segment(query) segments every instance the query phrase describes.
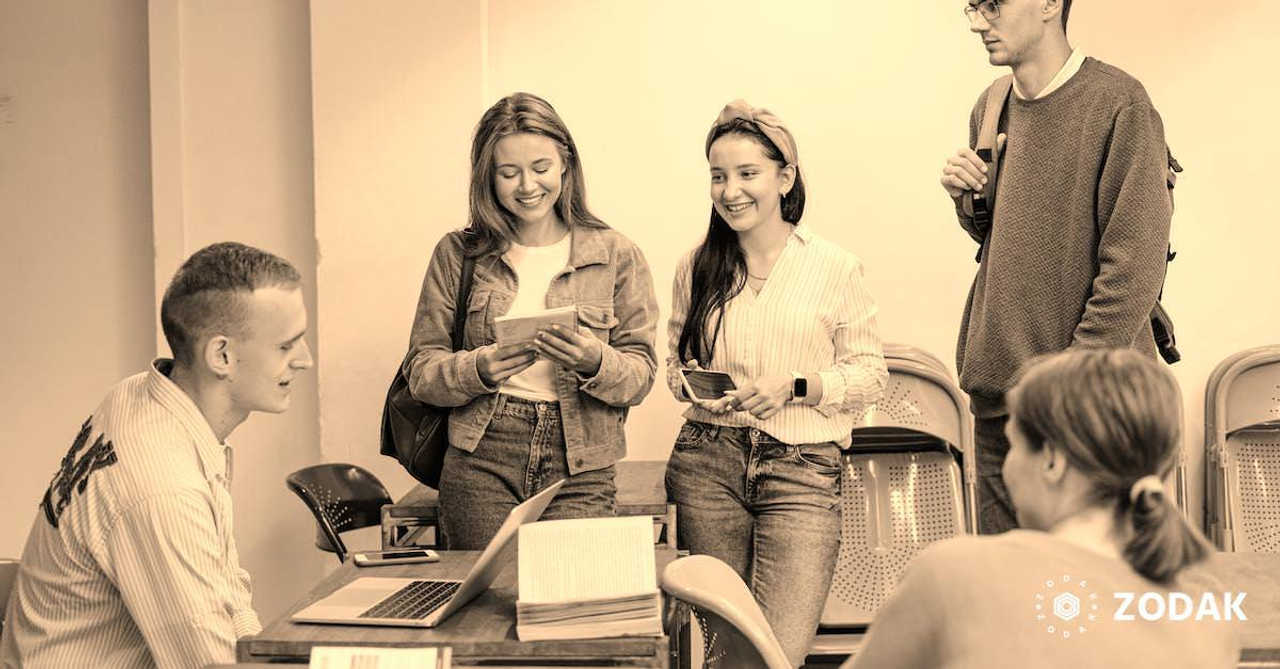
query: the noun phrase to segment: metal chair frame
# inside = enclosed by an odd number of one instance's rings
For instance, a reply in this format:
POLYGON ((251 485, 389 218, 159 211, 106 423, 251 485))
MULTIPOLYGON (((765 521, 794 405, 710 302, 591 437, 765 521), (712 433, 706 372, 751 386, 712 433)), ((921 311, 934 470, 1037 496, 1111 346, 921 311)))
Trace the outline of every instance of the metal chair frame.
POLYGON ((1228 406, 1228 398, 1234 384, 1251 371, 1259 367, 1280 362, 1280 345, 1269 345, 1244 350, 1227 357, 1215 368, 1206 385, 1205 398, 1205 532, 1222 551, 1236 551, 1242 549, 1236 536, 1236 522, 1234 517, 1238 502, 1238 481, 1235 477, 1232 456, 1228 448, 1229 436, 1247 430, 1280 430, 1280 394, 1273 398, 1277 405, 1269 411, 1274 415, 1253 415, 1234 417, 1229 413, 1239 408, 1228 406))

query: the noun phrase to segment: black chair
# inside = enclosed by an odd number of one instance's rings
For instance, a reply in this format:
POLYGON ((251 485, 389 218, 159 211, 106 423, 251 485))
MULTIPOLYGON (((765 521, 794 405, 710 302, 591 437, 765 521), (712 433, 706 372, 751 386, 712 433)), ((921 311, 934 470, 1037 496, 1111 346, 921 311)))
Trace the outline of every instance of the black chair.
POLYGON ((317 524, 316 546, 322 550, 335 552, 340 562, 346 562, 347 549, 339 534, 342 532, 381 524, 381 507, 392 503, 389 493, 377 478, 367 470, 351 464, 331 463, 302 468, 286 477, 287 487, 300 497, 315 517, 317 524))

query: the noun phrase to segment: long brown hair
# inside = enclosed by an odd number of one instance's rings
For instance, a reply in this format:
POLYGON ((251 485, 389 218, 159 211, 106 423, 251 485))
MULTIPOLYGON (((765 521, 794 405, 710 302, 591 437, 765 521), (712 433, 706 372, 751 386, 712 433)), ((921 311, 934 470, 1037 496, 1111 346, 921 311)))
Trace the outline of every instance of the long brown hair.
POLYGON ((1034 361, 1008 396, 1009 410, 1033 451, 1039 451, 1047 445, 1061 449, 1071 466, 1086 475, 1092 483, 1092 502, 1115 507, 1117 526, 1132 531, 1123 553, 1135 571, 1152 580, 1163 583, 1172 579, 1182 568, 1206 558, 1210 549, 1203 537, 1187 523, 1164 491, 1142 488, 1131 498, 1135 482, 1149 475, 1164 477, 1176 465, 1180 450, 1182 421, 1180 389, 1169 371, 1154 361, 1130 349, 1073 349, 1034 361))
POLYGON ((609 227, 587 208, 584 177, 577 148, 565 124, 551 105, 543 99, 530 93, 518 92, 502 98, 485 112, 477 126, 472 142, 469 225, 473 234, 468 254, 477 256, 504 252, 517 237, 515 217, 498 202, 494 190, 494 154, 496 145, 502 138, 519 133, 537 134, 549 138, 556 146, 566 170, 562 182, 562 190, 554 206, 557 215, 570 228, 576 225, 601 229, 609 227))

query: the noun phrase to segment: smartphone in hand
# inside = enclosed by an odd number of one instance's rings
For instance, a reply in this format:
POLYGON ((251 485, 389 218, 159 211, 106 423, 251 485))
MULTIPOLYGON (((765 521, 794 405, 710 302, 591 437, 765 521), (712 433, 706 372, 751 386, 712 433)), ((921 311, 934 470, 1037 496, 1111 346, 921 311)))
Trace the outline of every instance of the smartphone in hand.
POLYGON ((703 370, 680 369, 681 377, 685 392, 691 399, 699 401, 714 401, 723 398, 728 391, 736 390, 736 385, 730 375, 724 372, 703 370))
POLYGON ((439 556, 434 550, 426 549, 405 549, 402 550, 358 552, 353 554, 353 562, 358 567, 427 562, 439 562, 439 556))

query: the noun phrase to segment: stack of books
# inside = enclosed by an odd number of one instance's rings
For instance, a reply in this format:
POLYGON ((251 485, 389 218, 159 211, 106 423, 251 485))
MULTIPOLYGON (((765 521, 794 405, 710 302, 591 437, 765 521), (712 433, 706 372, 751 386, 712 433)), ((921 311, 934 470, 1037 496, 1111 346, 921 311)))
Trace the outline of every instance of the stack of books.
POLYGON ((546 521, 521 525, 518 543, 519 591, 517 605, 517 634, 520 640, 582 639, 637 635, 662 635, 662 600, 657 585, 652 520, 643 516, 546 521))

